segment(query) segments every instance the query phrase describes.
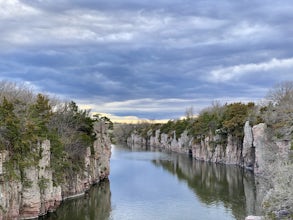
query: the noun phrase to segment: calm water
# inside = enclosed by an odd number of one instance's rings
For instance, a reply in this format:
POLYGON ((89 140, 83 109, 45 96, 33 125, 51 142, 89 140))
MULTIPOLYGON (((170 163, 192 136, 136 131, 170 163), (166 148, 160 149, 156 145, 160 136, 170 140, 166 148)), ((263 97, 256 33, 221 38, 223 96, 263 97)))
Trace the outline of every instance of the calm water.
POLYGON ((73 220, 92 220, 96 219, 101 220, 151 220, 155 219, 162 220, 189 220, 187 219, 211 220, 215 219, 220 220, 243 219, 249 214, 255 214, 256 199, 254 181, 252 176, 237 167, 212 164, 196 161, 184 155, 173 153, 169 153, 150 151, 130 151, 129 149, 118 147, 112 147, 111 170, 109 181, 105 181, 92 188, 90 192, 87 196, 77 199, 67 201, 54 213, 50 214, 46 219, 73 220))

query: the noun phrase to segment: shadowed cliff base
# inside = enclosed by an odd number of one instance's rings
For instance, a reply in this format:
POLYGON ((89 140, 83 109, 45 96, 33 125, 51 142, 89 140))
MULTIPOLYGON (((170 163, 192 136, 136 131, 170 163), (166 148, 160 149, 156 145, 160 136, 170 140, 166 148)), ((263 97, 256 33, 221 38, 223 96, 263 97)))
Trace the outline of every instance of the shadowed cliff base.
POLYGON ((76 199, 70 199, 63 203, 61 205, 55 212, 49 214, 41 219, 46 220, 57 220, 70 219, 74 220, 75 219, 104 220, 108 220, 110 216, 111 208, 111 201, 110 182, 106 179, 95 185, 89 190, 87 192, 83 197, 76 199))

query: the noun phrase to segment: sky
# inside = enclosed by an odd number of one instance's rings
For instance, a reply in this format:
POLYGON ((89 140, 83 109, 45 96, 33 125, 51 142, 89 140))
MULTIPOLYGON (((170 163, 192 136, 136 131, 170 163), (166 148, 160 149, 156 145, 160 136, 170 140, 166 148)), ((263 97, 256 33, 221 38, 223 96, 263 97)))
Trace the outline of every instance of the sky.
POLYGON ((24 83, 36 91, 56 96, 63 100, 73 100, 83 108, 90 108, 92 112, 107 113, 112 120, 161 119, 176 119, 184 115, 187 108, 193 107, 195 115, 216 100, 222 103, 239 102, 260 102, 271 88, 278 83, 293 80, 293 5, 291 0, 270 1, 266 0, 159 0, 153 1, 139 0, 60 0, 56 1, 46 0, 0 0, 0 79, 18 83, 24 83))

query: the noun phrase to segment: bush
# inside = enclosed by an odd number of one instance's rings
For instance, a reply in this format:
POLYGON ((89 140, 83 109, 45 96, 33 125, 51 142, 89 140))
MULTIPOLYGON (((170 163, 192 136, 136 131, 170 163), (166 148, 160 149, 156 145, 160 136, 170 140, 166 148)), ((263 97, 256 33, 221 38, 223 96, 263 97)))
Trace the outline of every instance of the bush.
POLYGON ((273 186, 266 195, 263 201, 262 205, 267 216, 275 216, 275 212, 276 213, 281 210, 285 210, 293 214, 293 181, 292 183, 293 175, 293 163, 285 163, 278 160, 271 168, 271 177, 270 181, 271 181, 273 186))

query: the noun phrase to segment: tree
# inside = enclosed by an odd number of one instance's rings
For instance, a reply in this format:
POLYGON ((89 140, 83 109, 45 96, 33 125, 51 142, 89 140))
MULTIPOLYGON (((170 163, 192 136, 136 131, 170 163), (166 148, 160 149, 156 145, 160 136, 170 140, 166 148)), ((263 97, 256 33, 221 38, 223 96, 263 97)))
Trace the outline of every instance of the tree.
MULTIPOLYGON (((279 149, 277 145, 273 145, 271 148, 267 147, 266 160, 271 162, 265 167, 265 178, 272 187, 268 191, 265 196, 262 204, 265 210, 265 214, 275 217, 275 213, 277 213, 281 210, 286 210, 290 212, 292 218, 293 208, 292 180, 293 174, 292 169, 293 167, 292 160, 283 157, 277 153, 279 149)), ((293 81, 288 81, 277 84, 274 88, 270 90, 266 97, 268 104, 261 109, 261 116, 271 129, 272 135, 270 136, 274 139, 291 141, 291 147, 292 149, 293 121, 293 81)))
MULTIPOLYGON (((22 84, 17 84, 12 82, 6 81, 0 81, 0 100, 3 100, 4 97, 8 100, 12 102, 13 102, 16 100, 17 100, 24 103, 29 104, 33 102, 35 96, 29 87, 26 86, 28 85, 22 84)), ((16 110, 16 108, 19 106, 14 106, 16 110)))
POLYGON ((5 98, 4 98, 0 108, 1 141, 1 149, 7 151, 9 159, 5 163, 6 175, 8 179, 20 179, 23 183, 25 180, 24 169, 35 163, 36 155, 38 155, 38 152, 31 151, 30 141, 27 140, 31 138, 30 136, 25 136, 21 127, 20 120, 14 112, 14 105, 5 98))
POLYGON ((243 131, 243 127, 248 116, 248 113, 249 109, 253 107, 255 105, 252 103, 248 103, 247 105, 242 103, 233 103, 225 106, 225 110, 223 116, 223 128, 229 133, 233 135, 238 138, 242 139, 244 134, 243 131))
POLYGON ((20 126, 19 121, 17 117, 14 112, 14 108, 13 103, 9 102, 4 96, 2 104, 0 106, 0 131, 1 131, 0 135, 1 149, 4 150, 8 150, 9 153, 13 155, 18 148, 20 143, 20 126))
POLYGON ((93 120, 99 122, 104 122, 108 127, 108 129, 113 130, 114 126, 113 128, 113 122, 108 117, 104 116, 101 117, 101 114, 94 114, 93 116, 93 120))
POLYGON ((51 107, 49 103, 49 99, 44 96, 45 95, 39 94, 38 93, 35 103, 30 106, 29 111, 29 119, 33 125, 35 134, 39 136, 40 137, 46 137, 46 136, 48 132, 48 126, 47 128, 51 115, 52 117, 52 111, 51 107))
POLYGON ((293 98, 293 81, 286 81, 275 85, 274 88, 269 91, 266 97, 269 101, 272 101, 276 106, 285 105, 287 108, 288 106, 292 107, 293 103, 292 104, 293 98))
POLYGON ((194 118, 194 110, 192 106, 188 108, 187 107, 185 113, 186 119, 190 120, 194 118))
POLYGON ((119 143, 126 143, 127 141, 127 139, 135 129, 135 125, 133 124, 116 123, 115 125, 114 123, 114 128, 113 133, 115 141, 119 143))
POLYGON ((274 129, 275 137, 280 138, 291 139, 293 131, 293 120, 292 122, 293 114, 293 81, 288 81, 277 84, 274 88, 270 90, 266 97, 268 104, 264 110, 262 116, 265 122, 274 129))
POLYGON ((51 165, 54 169, 53 178, 55 183, 59 183, 63 180, 65 176, 72 176, 81 171, 84 163, 84 156, 88 147, 92 148, 91 149, 91 153, 94 154, 93 144, 96 139, 94 128, 95 120, 90 117, 90 110, 80 110, 75 102, 72 101, 61 106, 60 104, 58 109, 56 109, 50 118, 48 125, 49 129, 49 137, 52 143, 51 150, 51 165))

